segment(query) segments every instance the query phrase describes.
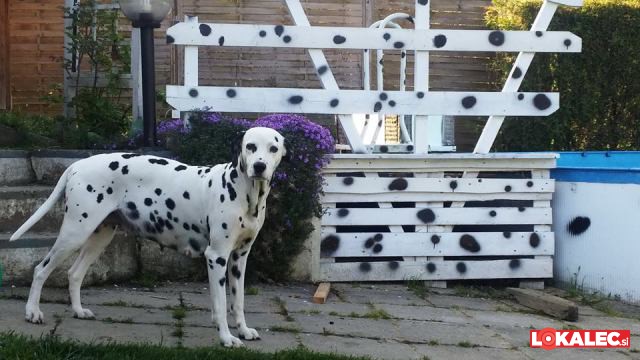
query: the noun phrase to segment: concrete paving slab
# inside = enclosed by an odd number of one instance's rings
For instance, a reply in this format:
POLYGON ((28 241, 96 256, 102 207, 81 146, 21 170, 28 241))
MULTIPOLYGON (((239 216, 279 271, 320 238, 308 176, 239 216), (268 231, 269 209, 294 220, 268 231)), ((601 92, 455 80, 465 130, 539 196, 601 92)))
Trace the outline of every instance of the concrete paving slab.
MULTIPOLYGON (((280 310, 272 299, 272 297, 262 296, 245 295, 245 313, 256 312, 262 313, 269 312, 277 312, 280 310)), ((182 293, 183 301, 186 306, 200 310, 209 310, 211 307, 211 298, 208 292, 200 294, 192 293, 182 293)), ((227 294, 227 307, 230 308, 230 304, 229 302, 230 298, 227 294)))
POLYGON ((495 311, 500 306, 504 307, 504 304, 492 299, 454 296, 450 295, 431 294, 427 297, 427 301, 437 307, 470 309, 475 310, 495 311))
POLYGON ((175 346, 177 343, 175 338, 171 335, 174 327, 162 325, 132 324, 110 323, 105 323, 100 321, 92 320, 64 319, 57 329, 55 333, 64 339, 72 339, 83 342, 87 342, 104 343, 108 342, 125 343, 144 343, 160 345, 175 346))
POLYGON ((408 290, 403 290, 396 288, 387 289, 384 287, 361 287, 355 288, 345 284, 336 284, 332 286, 332 293, 337 292, 342 301, 352 303, 369 304, 367 303, 382 304, 409 305, 427 305, 428 303, 408 290))
MULTIPOLYGON (((262 335, 261 340, 253 341, 242 340, 247 348, 263 352, 274 352, 282 350, 295 348, 299 346, 299 342, 295 334, 275 332, 267 332, 262 335)), ((184 327, 184 337, 181 340, 184 347, 202 347, 219 346, 219 339, 217 333, 214 329, 194 327, 184 327)), ((233 334, 238 335, 235 331, 231 330, 233 334)))
POLYGON ((367 304, 355 304, 342 302, 334 297, 335 298, 330 299, 329 298, 325 304, 315 304, 310 299, 288 298, 282 299, 285 303, 287 310, 291 313, 301 312, 306 313, 315 313, 319 312, 324 314, 328 314, 332 312, 345 315, 353 312, 361 315, 365 314, 371 310, 371 307, 367 304))
MULTIPOLYGON (((285 321, 284 317, 279 314, 267 313, 246 313, 245 318, 249 327, 261 329, 268 329, 274 326, 292 326, 296 323, 285 321)), ((186 316, 183 321, 186 326, 213 328, 210 311, 198 310, 187 311, 186 316)), ((229 314, 228 321, 230 327, 235 327, 235 320, 229 314)))
POLYGON ((395 318, 410 320, 418 320, 443 322, 464 324, 470 323, 470 317, 458 310, 453 310, 442 308, 438 308, 430 306, 412 306, 400 305, 380 304, 375 307, 385 311, 395 318))
POLYGON ((495 312, 472 310, 460 310, 465 314, 469 316, 471 322, 477 325, 488 325, 493 328, 509 328, 513 327, 522 328, 527 328, 532 327, 537 329, 541 329, 547 327, 562 328, 564 323, 549 317, 542 316, 534 314, 525 314, 513 312, 495 312))
POLYGON ((111 290, 98 290, 88 289, 81 292, 82 300, 83 304, 92 305, 112 305, 132 307, 157 308, 165 308, 180 305, 179 298, 180 297, 148 291, 143 291, 131 290, 123 288, 111 290))
POLYGON ((347 338, 336 336, 327 336, 308 334, 301 334, 300 337, 304 346, 311 350, 319 352, 327 353, 348 354, 356 356, 369 356, 374 359, 415 359, 420 358, 410 345, 398 343, 394 341, 365 339, 359 338, 347 338))
POLYGON ((92 305, 87 307, 96 315, 96 320, 104 322, 117 322, 126 323, 149 324, 159 324, 171 326, 175 323, 175 319, 173 319, 171 311, 167 309, 151 308, 140 308, 113 306, 108 306, 92 305))
POLYGON ((481 359, 502 360, 520 360, 526 358, 523 353, 516 350, 508 349, 499 349, 478 347, 474 348, 466 348, 458 346, 446 346, 438 345, 434 346, 424 345, 415 345, 415 351, 423 358, 427 358, 431 360, 448 360, 452 359, 459 360, 477 360, 481 359))
POLYGON ((407 320, 397 321, 398 332, 394 339, 400 341, 428 344, 434 342, 438 344, 449 345, 457 345, 462 343, 472 345, 477 345, 486 347, 510 349, 513 346, 498 335, 498 334, 484 327, 471 324, 458 324, 407 320))
POLYGON ((315 315, 303 314, 293 314, 299 328, 306 333, 310 333, 330 335, 340 335, 354 337, 365 337, 379 339, 392 339, 397 333, 392 321, 386 320, 361 319, 357 318, 330 316, 319 314, 315 315))
POLYGON ((640 335, 640 320, 632 319, 628 318, 614 317, 590 316, 584 316, 574 323, 577 326, 584 329, 629 329, 633 335, 640 335))

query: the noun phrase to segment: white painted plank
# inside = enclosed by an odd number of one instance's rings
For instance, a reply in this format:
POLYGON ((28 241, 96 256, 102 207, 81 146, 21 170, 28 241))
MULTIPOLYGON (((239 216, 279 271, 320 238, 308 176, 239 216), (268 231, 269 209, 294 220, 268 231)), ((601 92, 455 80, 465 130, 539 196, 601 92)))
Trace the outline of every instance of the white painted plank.
POLYGON ((555 93, 431 92, 424 93, 420 99, 417 92, 385 91, 389 101, 381 101, 379 91, 323 89, 227 87, 201 86, 176 86, 168 85, 167 90, 167 103, 180 110, 209 109, 209 111, 234 112, 320 113, 325 114, 344 114, 377 112, 384 113, 390 111, 401 113, 472 116, 499 114, 514 116, 547 116, 559 109, 559 95, 555 93), (533 99, 546 98, 543 107, 533 99), (518 96, 524 94, 524 100, 519 100, 518 96))
POLYGON ((352 177, 347 181, 342 177, 326 178, 323 191, 327 193, 380 194, 390 192, 420 192, 467 193, 492 193, 496 194, 524 192, 523 193, 553 192, 555 183, 554 179, 495 179, 459 178, 433 178, 389 177, 380 178, 364 177, 352 177))
POLYGON ((553 198, 553 193, 504 193, 500 194, 462 193, 426 193, 404 192, 385 192, 387 193, 373 194, 333 193, 324 194, 321 201, 334 202, 414 202, 459 201, 463 202, 468 201, 488 201, 500 199, 501 200, 542 200, 549 201, 553 198))
POLYGON ((553 262, 551 256, 535 259, 518 259, 519 266, 513 270, 510 266, 511 260, 463 261, 433 261, 404 263, 398 261, 397 266, 392 262, 373 262, 365 263, 370 265, 360 265, 364 263, 341 263, 321 264, 320 269, 320 276, 323 281, 402 281, 410 279, 415 280, 439 280, 472 279, 526 278, 551 278, 553 262), (428 271, 426 266, 431 262, 435 268, 433 272, 428 271), (461 273, 457 268, 459 263, 463 263, 465 272, 461 273))
POLYGON ((326 257, 380 257, 403 256, 484 256, 531 255, 554 255, 554 234, 550 232, 505 232, 440 233, 436 232, 410 233, 395 232, 389 233, 336 233, 334 229, 328 229, 322 228, 321 240, 338 238, 338 244, 336 250, 332 252, 327 250, 321 256, 326 257), (461 247, 461 240, 465 245, 471 241, 469 237, 473 238, 479 245, 478 251, 472 252, 461 247))
POLYGON ((310 49, 360 49, 440 51, 509 52, 581 52, 581 38, 567 31, 547 31, 542 38, 528 31, 415 29, 342 27, 299 26, 205 23, 187 23, 183 22, 174 25, 167 30, 167 35, 173 37, 174 43, 179 45, 229 47, 301 48, 310 49), (436 39, 446 37, 445 43, 441 47, 436 39), (564 44, 565 39, 572 42, 569 46, 564 44), (385 33, 391 37, 385 41, 385 33))
MULTIPOLYGON (((184 53, 184 85, 190 87, 198 86, 199 76, 198 46, 185 46, 184 53)), ((185 16, 185 23, 182 24, 187 24, 190 26, 195 26, 198 22, 198 17, 192 16, 185 16)))
POLYGON ((340 157, 344 154, 334 154, 330 163, 323 168, 323 173, 348 172, 362 172, 365 168, 369 171, 418 172, 451 171, 487 171, 491 170, 502 171, 510 171, 554 168, 556 163, 555 158, 491 158, 480 158, 476 159, 463 157, 456 158, 436 157, 422 157, 414 155, 395 155, 389 154, 382 158, 364 157, 340 157))
MULTIPOLYGON (((368 151, 359 135, 352 115, 339 114, 338 119, 349 144, 351 146, 353 153, 368 153, 368 151)), ((323 88, 330 90, 338 90, 339 88, 326 59, 322 51, 315 49, 309 49, 307 50, 315 68, 317 69, 326 64, 327 71, 322 75, 318 73, 323 88)), ((306 28, 311 26, 299 0, 284 0, 296 25, 306 28)))
POLYGON ((514 224, 525 225, 552 224, 551 208, 519 208, 503 207, 491 208, 396 208, 392 209, 358 208, 328 209, 322 218, 322 225, 337 226, 372 225, 475 225, 514 224), (430 219, 424 221, 419 218, 419 214, 424 218, 430 219))
MULTIPOLYGON (((425 154, 429 151, 428 136, 428 118, 427 114, 419 114, 412 112, 405 112, 413 115, 413 119, 412 123, 413 131, 414 152, 417 154, 425 154)), ((426 51, 415 51, 414 56, 414 91, 429 93, 429 53, 426 51)), ((430 24, 430 2, 416 0, 414 3, 415 9, 414 26, 417 31, 428 31, 430 24)))

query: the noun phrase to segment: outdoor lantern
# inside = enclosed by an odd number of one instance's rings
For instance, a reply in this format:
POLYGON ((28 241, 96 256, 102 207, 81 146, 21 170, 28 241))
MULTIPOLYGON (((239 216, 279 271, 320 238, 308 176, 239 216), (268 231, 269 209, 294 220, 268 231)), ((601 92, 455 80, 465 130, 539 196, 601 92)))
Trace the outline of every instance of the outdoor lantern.
POLYGON ((119 0, 121 10, 132 22, 133 27, 140 28, 141 63, 142 83, 143 121, 143 139, 145 147, 155 146, 156 142, 155 99, 155 74, 154 51, 154 40, 153 29, 160 27, 161 22, 171 9, 171 2, 166 0, 119 0))

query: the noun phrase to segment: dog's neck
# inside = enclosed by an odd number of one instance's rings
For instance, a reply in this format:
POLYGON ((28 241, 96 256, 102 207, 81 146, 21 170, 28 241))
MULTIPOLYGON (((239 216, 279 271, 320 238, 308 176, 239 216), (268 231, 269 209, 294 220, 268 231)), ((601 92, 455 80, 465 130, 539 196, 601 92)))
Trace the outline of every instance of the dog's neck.
POLYGON ((242 162, 230 163, 225 167, 227 175, 227 181, 232 182, 232 186, 235 186, 238 196, 238 200, 245 203, 247 207, 247 216, 253 217, 257 218, 264 211, 267 196, 269 195, 270 189, 270 182, 267 180, 256 180, 249 177, 245 167, 242 162), (230 177, 234 170, 237 176, 232 179, 230 177), (244 193, 246 195, 244 199, 239 197, 244 193))

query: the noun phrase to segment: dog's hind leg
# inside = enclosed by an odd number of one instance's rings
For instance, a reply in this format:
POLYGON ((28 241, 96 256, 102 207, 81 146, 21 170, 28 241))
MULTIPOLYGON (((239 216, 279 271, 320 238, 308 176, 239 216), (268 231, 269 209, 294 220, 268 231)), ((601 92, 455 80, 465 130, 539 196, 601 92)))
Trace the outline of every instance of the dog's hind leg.
POLYGON ((255 329, 247 327, 247 326, 244 314, 244 283, 247 260, 251 244, 248 245, 232 252, 229 263, 229 284, 231 288, 231 313, 236 323, 240 339, 253 340, 257 340, 261 338, 255 329))
POLYGON ((82 307, 81 302, 80 290, 84 278, 89 268, 97 259, 104 250, 111 242, 115 234, 117 226, 109 225, 101 225, 96 230, 89 238, 83 246, 78 257, 68 272, 69 288, 72 309, 74 312, 74 317, 85 319, 91 319, 95 317, 91 310, 82 307))
POLYGON ((54 245, 42 262, 35 267, 33 278, 28 300, 25 309, 25 318, 28 322, 37 323, 44 323, 44 318, 39 306, 42 288, 46 280, 55 269, 57 267, 75 251, 79 249, 89 236, 98 224, 92 224, 86 220, 82 227, 73 222, 78 220, 71 220, 66 215, 54 245))

